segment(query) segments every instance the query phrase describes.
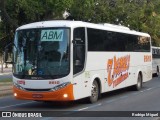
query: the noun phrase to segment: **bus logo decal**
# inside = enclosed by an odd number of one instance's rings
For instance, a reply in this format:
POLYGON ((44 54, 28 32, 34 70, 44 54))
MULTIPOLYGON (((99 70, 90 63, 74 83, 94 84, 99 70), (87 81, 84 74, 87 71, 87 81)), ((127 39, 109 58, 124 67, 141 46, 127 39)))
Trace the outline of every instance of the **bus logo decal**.
POLYGON ((121 57, 117 58, 115 55, 114 58, 108 60, 107 66, 108 78, 108 84, 109 86, 113 85, 113 88, 120 84, 121 83, 128 78, 128 72, 130 64, 130 55, 128 55, 121 57))
POLYGON ((144 55, 144 62, 151 62, 151 55, 144 55))
POLYGON ((17 84, 21 84, 25 85, 25 81, 23 80, 19 80, 18 79, 17 84))

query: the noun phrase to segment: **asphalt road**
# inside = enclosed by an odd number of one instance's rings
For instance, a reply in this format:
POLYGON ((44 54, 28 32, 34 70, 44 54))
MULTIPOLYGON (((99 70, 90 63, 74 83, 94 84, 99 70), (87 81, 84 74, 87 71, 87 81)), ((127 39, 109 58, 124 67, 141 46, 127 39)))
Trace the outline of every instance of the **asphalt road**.
POLYGON ((12 74, 7 74, 3 75, 0 75, 0 80, 3 80, 12 78, 12 74))
MULTIPOLYGON (((89 104, 82 100, 77 101, 68 103, 54 102, 49 103, 45 103, 33 101, 16 100, 13 96, 3 97, 5 98, 0 98, 0 111, 51 111, 63 111, 63 115, 65 113, 67 114, 72 114, 73 116, 79 112, 77 111, 85 111, 82 115, 87 113, 87 114, 91 114, 91 113, 95 116, 99 114, 101 112, 92 112, 90 113, 90 111, 160 111, 160 77, 157 77, 148 82, 143 84, 143 88, 139 91, 133 91, 129 89, 125 89, 119 90, 116 91, 103 94, 101 99, 97 102, 93 104, 89 104)), ((74 118, 62 117, 66 120, 72 120, 87 119, 97 120, 97 117, 83 117, 72 117, 74 118)), ((160 120, 160 118, 156 117, 151 118, 149 117, 145 118, 139 117, 134 117, 129 119, 138 120, 144 120, 142 119, 151 120, 160 120)), ((52 120, 52 119, 56 120, 60 120, 63 119, 59 117, 55 117, 51 118, 47 117, 49 118, 38 118, 36 119, 45 120, 52 120)), ((118 119, 123 120, 125 119, 128 120, 128 118, 121 117, 119 118, 107 117, 107 119, 112 120, 118 119)), ((106 119, 106 117, 101 117, 98 119, 106 119)))

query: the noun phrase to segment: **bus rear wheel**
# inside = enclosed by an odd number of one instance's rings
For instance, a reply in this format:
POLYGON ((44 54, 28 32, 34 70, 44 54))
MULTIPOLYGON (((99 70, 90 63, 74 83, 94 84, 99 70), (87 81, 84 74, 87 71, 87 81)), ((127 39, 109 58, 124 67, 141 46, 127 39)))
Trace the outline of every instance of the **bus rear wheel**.
POLYGON ((134 90, 139 91, 142 87, 142 76, 139 72, 137 80, 137 84, 134 86, 134 90))
POLYGON ((99 94, 99 87, 97 81, 95 80, 92 84, 91 92, 91 96, 89 98, 89 102, 92 103, 96 102, 98 100, 99 94))
POLYGON ((158 77, 159 75, 159 67, 157 65, 156 75, 154 76, 158 77))

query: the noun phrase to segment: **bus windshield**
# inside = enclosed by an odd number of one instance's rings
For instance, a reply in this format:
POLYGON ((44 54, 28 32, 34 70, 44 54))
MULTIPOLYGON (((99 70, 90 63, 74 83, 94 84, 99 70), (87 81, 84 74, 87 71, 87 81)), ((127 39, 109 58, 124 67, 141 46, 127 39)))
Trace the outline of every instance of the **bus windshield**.
POLYGON ((69 41, 70 35, 69 33, 70 29, 68 28, 38 28, 36 29, 32 29, 18 30, 16 33, 14 43, 14 53, 13 64, 14 62, 13 69, 13 74, 17 77, 22 79, 23 78, 30 78, 30 79, 39 77, 40 79, 43 78, 58 78, 63 77, 69 74, 69 69, 69 41))

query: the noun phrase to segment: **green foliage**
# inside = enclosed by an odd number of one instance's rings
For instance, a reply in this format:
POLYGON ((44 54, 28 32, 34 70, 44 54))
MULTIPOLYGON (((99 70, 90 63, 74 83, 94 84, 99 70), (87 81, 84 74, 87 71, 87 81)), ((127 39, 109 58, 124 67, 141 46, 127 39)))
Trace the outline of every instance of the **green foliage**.
MULTIPOLYGON (((160 46, 160 1, 158 0, 5 0, 6 2, 6 10, 13 21, 15 21, 18 26, 32 22, 47 20, 62 19, 63 19, 62 14, 67 8, 75 20, 79 20, 92 22, 97 23, 107 23, 118 24, 123 25, 135 30, 149 33, 151 35, 153 42, 154 45, 160 46)), ((0 29, 6 28, 4 26, 10 30, 5 33, 7 33, 14 28, 13 28, 3 21, 0 25, 0 29)), ((4 30, 0 30, 0 37, 4 34, 4 30)))
POLYGON ((37 21, 47 20, 59 18, 63 19, 62 18, 62 13, 65 9, 66 8, 70 7, 71 3, 72 5, 72 0, 62 0, 64 1, 56 0, 14 0, 16 1, 11 0, 7 0, 7 4, 6 7, 9 14, 11 18, 15 20, 19 26, 24 24, 37 21))
POLYGON ((153 1, 145 0, 90 0, 78 1, 78 0, 74 2, 73 6, 71 6, 71 13, 75 18, 76 19, 80 20, 93 22, 98 23, 109 23, 122 25, 127 26, 131 29, 143 32, 146 32, 150 34, 152 38, 153 44, 153 45, 158 46, 160 46, 160 1, 152 0, 153 1))

